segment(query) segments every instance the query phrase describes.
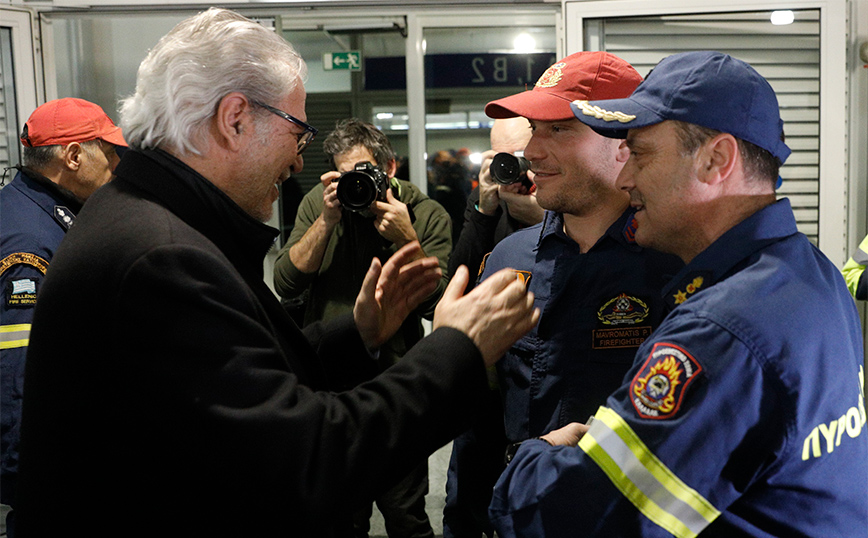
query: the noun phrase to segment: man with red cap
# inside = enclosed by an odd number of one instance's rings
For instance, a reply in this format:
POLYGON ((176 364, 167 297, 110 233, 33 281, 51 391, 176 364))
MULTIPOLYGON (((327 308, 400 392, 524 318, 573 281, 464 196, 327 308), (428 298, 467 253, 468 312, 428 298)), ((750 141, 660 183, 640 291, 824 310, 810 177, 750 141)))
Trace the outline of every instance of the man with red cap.
POLYGON ((516 232, 497 245, 484 264, 482 280, 507 266, 515 269, 526 281, 542 314, 538 326, 516 343, 496 367, 503 398, 508 460, 520 443, 576 420, 585 421, 621 382, 640 343, 649 336, 666 314, 659 291, 682 264, 673 256, 641 248, 634 241, 636 226, 628 195, 614 184, 630 153, 619 141, 605 138, 577 120, 569 106, 573 100, 629 96, 643 78, 626 61, 606 52, 581 52, 566 57, 547 69, 531 90, 491 102, 484 110, 491 118, 527 117, 533 134, 524 151, 534 173, 537 201, 546 212, 542 223, 516 232))
MULTIPOLYGON (((18 445, 25 356, 28 348, 30 325, 38 291, 52 256, 87 198, 110 179, 119 159, 116 148, 127 145, 120 130, 98 105, 81 99, 66 98, 51 101, 37 108, 25 124, 21 137, 23 147, 23 165, 12 182, 0 190, 0 289, 4 290, 0 309, 0 346, 3 356, 0 366, 2 408, 2 453, 0 501, 13 507, 18 470, 18 445)), ((14 536, 13 517, 7 519, 7 536, 14 536)))

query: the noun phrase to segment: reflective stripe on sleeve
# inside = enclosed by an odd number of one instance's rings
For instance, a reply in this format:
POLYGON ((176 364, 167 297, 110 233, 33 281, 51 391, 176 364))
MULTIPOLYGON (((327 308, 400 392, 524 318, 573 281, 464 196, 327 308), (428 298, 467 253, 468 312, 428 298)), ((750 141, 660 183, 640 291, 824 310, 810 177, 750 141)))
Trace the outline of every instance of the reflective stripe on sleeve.
POLYGON ((24 347, 28 347, 31 327, 31 324, 18 324, 14 325, 0 326, 0 349, 10 349, 24 347))
POLYGON ((696 536, 720 515, 719 511, 696 491, 685 484, 656 457, 617 413, 605 407, 600 407, 589 430, 581 439, 579 446, 603 471, 622 494, 644 515, 653 522, 679 538, 691 538, 696 536))
POLYGON ((863 266, 868 265, 868 254, 862 248, 858 248, 852 257, 852 260, 859 265, 863 266))
POLYGON ((868 237, 867 235, 852 256, 853 261, 862 266, 868 265, 868 237))

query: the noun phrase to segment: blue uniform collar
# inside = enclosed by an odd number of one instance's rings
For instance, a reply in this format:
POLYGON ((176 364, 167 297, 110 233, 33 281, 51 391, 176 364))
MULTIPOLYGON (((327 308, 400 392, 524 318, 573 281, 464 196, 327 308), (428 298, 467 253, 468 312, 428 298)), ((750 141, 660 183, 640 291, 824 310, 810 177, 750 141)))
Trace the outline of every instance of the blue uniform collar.
MULTIPOLYGON (((636 221, 634 215, 636 210, 629 206, 616 221, 608 228, 606 232, 590 250, 593 250, 604 241, 611 239, 632 250, 642 250, 635 242, 636 221)), ((567 241, 574 242, 564 233, 564 221, 562 212, 546 211, 541 226, 540 233, 536 247, 539 248, 542 243, 552 236, 558 237, 567 241)))
POLYGON ((18 182, 22 183, 17 188, 57 222, 64 230, 68 230, 73 223, 76 215, 81 209, 82 203, 70 194, 61 189, 53 182, 43 175, 29 168, 19 167, 19 172, 9 186, 13 186, 18 182))
POLYGON ((771 244, 798 233, 794 216, 788 199, 783 199, 761 209, 726 232, 682 269, 662 290, 663 298, 671 310, 687 300, 696 293, 706 289, 738 270, 754 253, 771 244))

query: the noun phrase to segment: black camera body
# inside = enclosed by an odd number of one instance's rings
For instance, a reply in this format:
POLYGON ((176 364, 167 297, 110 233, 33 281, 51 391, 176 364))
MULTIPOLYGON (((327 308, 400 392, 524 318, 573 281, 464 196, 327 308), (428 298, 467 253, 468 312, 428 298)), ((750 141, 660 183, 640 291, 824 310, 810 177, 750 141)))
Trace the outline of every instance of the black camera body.
POLYGON ((366 160, 355 164, 354 169, 344 173, 337 179, 338 183, 336 194, 338 199, 343 207, 355 212, 365 212, 376 201, 387 201, 386 193, 390 186, 390 180, 386 173, 366 160))
POLYGON ((527 173, 530 167, 530 162, 522 156, 517 156, 510 153, 503 152, 495 154, 490 166, 490 174, 493 180, 498 183, 504 185, 509 185, 520 182, 529 187, 533 184, 528 178, 527 173))

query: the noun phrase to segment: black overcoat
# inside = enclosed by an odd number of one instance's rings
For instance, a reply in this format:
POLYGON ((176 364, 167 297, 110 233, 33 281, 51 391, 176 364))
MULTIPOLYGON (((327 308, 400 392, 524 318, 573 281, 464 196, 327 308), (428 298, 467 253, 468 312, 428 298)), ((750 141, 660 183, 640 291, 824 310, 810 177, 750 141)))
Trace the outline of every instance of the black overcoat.
POLYGON ((367 501, 466 427, 487 385, 479 349, 460 331, 440 329, 414 347, 404 360, 373 380, 341 394, 327 391, 343 377, 374 366, 350 318, 300 331, 263 281, 263 259, 277 232, 247 215, 216 187, 167 153, 130 151, 122 158, 115 180, 91 197, 54 258, 37 303, 25 378, 18 537, 67 535, 78 530, 84 536, 326 536, 339 534, 352 508, 367 501))

